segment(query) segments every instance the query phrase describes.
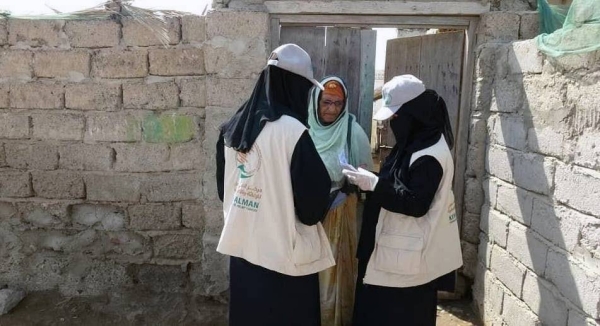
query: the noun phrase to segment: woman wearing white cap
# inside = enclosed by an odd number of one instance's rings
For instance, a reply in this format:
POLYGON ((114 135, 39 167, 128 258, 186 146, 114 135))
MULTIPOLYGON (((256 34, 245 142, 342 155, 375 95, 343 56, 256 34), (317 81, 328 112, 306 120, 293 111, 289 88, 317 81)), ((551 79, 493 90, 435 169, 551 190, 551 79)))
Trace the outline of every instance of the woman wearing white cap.
POLYGON ((354 315, 354 325, 435 325, 438 289, 452 290, 454 271, 462 265, 461 251, 452 190, 453 162, 450 150, 454 144, 445 101, 434 90, 426 90, 422 82, 412 75, 402 75, 394 78, 383 86, 382 93, 385 106, 373 118, 380 120, 391 119, 390 124, 397 143, 382 165, 379 175, 349 166, 343 171, 349 180, 367 193, 358 250, 359 267, 354 315))
POLYGON ((219 196, 223 202, 224 225, 217 251, 230 256, 230 298, 229 325, 320 325, 320 314, 318 273, 334 265, 331 249, 321 223, 328 209, 331 183, 328 173, 307 131, 308 105, 309 90, 313 84, 323 88, 312 76, 312 68, 310 56, 297 45, 285 44, 274 50, 249 99, 230 120, 222 125, 217 145, 217 180, 219 196))

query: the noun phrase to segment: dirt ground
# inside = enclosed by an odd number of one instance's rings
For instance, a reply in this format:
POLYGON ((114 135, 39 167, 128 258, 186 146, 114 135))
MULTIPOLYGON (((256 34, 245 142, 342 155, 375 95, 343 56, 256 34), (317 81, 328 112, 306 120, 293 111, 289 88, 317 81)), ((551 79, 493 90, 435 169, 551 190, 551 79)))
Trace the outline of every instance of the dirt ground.
MULTIPOLYGON (((193 298, 181 295, 165 294, 121 294, 104 297, 84 298, 65 298, 54 292, 40 292, 29 294, 12 312, 4 316, 0 316, 0 326, 7 326, 42 325, 46 326, 63 325, 84 325, 88 326, 107 325, 208 325, 213 326, 226 325, 226 306, 222 303, 199 298, 193 298)), ((453 326, 480 325, 471 307, 471 303, 465 300, 441 301, 438 310, 438 326, 453 326)))

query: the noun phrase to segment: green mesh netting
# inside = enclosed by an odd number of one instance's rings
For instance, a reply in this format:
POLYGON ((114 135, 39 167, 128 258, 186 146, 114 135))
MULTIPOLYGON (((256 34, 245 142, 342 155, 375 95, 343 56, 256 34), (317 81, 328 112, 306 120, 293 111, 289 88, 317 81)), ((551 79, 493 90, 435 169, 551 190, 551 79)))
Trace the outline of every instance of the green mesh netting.
POLYGON ((539 49, 549 56, 556 57, 568 54, 576 54, 594 51, 600 49, 600 0, 573 0, 570 6, 566 5, 549 5, 546 0, 538 0, 538 9, 540 16, 540 25, 542 34, 536 37, 536 41, 539 49))

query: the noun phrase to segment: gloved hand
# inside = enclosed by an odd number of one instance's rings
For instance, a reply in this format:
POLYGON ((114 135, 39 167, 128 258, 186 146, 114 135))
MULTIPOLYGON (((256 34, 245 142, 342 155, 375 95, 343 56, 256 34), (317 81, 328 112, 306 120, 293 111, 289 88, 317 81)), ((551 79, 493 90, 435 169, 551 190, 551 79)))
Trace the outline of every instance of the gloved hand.
POLYGON ((361 190, 366 191, 373 191, 377 184, 379 177, 369 171, 359 167, 358 170, 354 171, 346 169, 343 169, 342 172, 348 179, 349 182, 353 184, 358 186, 361 190))

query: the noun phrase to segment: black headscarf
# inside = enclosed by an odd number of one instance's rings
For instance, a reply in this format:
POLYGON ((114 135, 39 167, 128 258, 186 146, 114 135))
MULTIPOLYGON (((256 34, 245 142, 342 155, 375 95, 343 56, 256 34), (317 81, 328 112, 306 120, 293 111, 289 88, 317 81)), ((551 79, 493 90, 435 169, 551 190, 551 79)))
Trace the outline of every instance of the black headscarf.
POLYGON ((295 118, 307 126, 309 91, 313 84, 306 78, 274 66, 269 65, 262 72, 249 99, 242 105, 230 120, 224 123, 221 127, 223 133, 225 145, 239 152, 245 153, 249 151, 260 133, 267 122, 277 120, 284 114, 295 118))
POLYGON ((416 98, 406 103, 396 112, 397 116, 390 121, 390 126, 397 142, 381 167, 381 177, 391 178, 395 183, 404 179, 407 174, 412 154, 435 144, 440 140, 442 134, 451 150, 453 147, 454 141, 447 109, 444 99, 433 90, 428 89, 416 98))

